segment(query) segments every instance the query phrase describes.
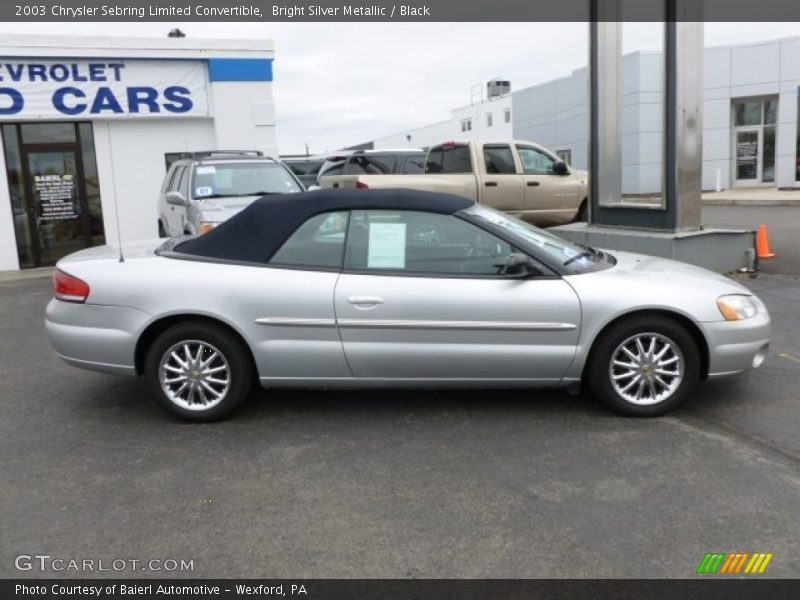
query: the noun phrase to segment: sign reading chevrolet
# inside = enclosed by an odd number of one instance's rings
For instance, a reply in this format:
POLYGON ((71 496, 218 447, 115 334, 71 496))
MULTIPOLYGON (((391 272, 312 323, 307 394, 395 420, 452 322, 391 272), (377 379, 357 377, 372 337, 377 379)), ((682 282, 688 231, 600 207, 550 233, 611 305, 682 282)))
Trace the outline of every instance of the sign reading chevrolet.
POLYGON ((206 61, 98 59, 41 60, 37 59, 0 59, 0 120, 90 118, 208 116, 208 105, 206 95, 206 61))

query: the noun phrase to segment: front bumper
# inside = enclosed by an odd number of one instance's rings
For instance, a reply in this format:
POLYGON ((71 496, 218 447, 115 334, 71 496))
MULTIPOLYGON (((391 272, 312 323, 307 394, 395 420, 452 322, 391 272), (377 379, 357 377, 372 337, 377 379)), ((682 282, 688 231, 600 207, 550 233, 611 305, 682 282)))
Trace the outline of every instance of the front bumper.
POLYGON ((48 339, 58 356, 73 366, 112 374, 135 375, 134 355, 138 334, 145 326, 151 317, 147 313, 126 307, 70 303, 52 299, 47 306, 45 323, 48 339))
POLYGON ((740 374, 759 367, 764 361, 768 352, 771 329, 771 321, 766 309, 762 308, 755 317, 739 321, 700 322, 709 346, 709 379, 717 379, 740 374))

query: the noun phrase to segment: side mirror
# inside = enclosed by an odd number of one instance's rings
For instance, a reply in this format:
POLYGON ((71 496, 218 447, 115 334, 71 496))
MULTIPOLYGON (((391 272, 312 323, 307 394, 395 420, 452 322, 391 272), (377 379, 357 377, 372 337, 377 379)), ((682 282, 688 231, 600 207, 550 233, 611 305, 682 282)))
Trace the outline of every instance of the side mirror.
POLYGON ((166 195, 166 203, 177 206, 186 206, 188 203, 185 197, 181 192, 177 191, 169 191, 166 195))
POLYGON ((556 161, 553 166, 553 173, 560 176, 567 175, 570 173, 568 165, 563 161, 556 161))
POLYGON ((524 254, 515 252, 510 255, 503 266, 503 272, 507 275, 522 278, 540 274, 540 270, 536 264, 531 258, 524 254))

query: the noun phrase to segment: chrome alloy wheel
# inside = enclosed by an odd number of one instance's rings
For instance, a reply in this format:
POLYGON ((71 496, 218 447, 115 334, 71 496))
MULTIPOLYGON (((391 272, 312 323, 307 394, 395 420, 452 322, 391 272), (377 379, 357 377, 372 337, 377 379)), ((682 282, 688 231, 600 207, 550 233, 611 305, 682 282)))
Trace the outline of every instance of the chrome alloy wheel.
POLYGON ((169 400, 179 407, 193 411, 207 410, 219 404, 226 396, 231 384, 231 369, 225 356, 216 348, 207 342, 196 340, 187 340, 176 343, 164 353, 159 365, 159 380, 162 390, 169 400))
POLYGON ((639 333, 623 341, 613 353, 609 367, 609 374, 613 388, 622 399, 635 405, 650 405, 659 403, 669 398, 680 387, 685 369, 684 358, 678 345, 670 339, 658 333, 639 333))

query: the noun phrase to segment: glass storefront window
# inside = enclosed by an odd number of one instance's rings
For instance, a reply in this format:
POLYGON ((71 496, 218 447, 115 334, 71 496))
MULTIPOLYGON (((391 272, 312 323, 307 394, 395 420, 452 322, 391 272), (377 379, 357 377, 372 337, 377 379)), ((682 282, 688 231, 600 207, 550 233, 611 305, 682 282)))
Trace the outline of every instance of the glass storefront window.
POLYGON ((777 100, 766 100, 764 103, 764 125, 774 125, 777 121, 777 100))
POLYGON ((105 243, 95 151, 91 123, 28 123, 3 125, 2 130, 9 186, 20 267, 27 268, 51 265, 64 256, 80 249, 105 243))
POLYGON ((5 150, 5 159, 17 246, 18 255, 21 268, 34 267, 33 249, 29 221, 30 215, 22 171, 20 147, 16 125, 4 125, 2 129, 3 143, 5 150))
POLYGON ((796 181, 800 181, 800 89, 798 90, 797 113, 797 123, 796 150, 796 155, 795 159, 796 165, 796 181))
POLYGON ((75 143, 75 130, 74 123, 32 123, 30 124, 23 124, 20 126, 22 134, 22 140, 24 144, 40 144, 71 143, 75 143))
POLYGON ((735 115, 735 126, 754 125, 760 125, 762 121, 762 103, 759 101, 748 101, 746 102, 738 102, 734 105, 735 115))
POLYGON ((104 245, 105 241, 100 193, 92 126, 90 123, 79 123, 78 127, 82 159, 82 164, 84 179, 86 204, 89 212, 92 245, 104 245))
POLYGON ((763 130, 763 154, 762 177, 762 182, 775 182, 775 153, 776 129, 774 125, 770 126, 765 126, 763 130))

